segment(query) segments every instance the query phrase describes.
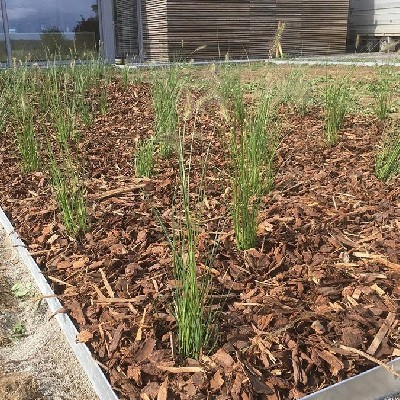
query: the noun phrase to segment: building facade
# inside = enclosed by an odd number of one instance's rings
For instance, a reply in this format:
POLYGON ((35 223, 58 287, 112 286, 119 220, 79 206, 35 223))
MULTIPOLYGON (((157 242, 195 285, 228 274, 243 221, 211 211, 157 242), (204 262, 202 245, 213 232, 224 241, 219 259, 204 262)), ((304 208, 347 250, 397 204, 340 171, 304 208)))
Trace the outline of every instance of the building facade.
POLYGON ((328 54, 344 52, 346 48, 346 41, 349 5, 348 0, 332 0, 328 4, 322 0, 226 0, 222 1, 206 0, 114 0, 114 9, 116 33, 116 56, 137 60, 141 51, 144 59, 157 61, 222 59, 227 58, 268 58, 275 39, 279 22, 284 23, 285 27, 280 41, 283 53, 289 55, 328 54))
POLYGON ((388 50, 394 50, 398 47, 398 42, 400 39, 400 0, 350 0, 349 19, 349 43, 351 47, 362 50, 373 51, 382 50, 386 46, 388 50), (390 47, 391 42, 393 44, 392 49, 390 47))
POLYGON ((33 62, 56 58, 63 59, 92 57, 100 49, 104 58, 113 62, 117 56, 134 62, 151 61, 237 59, 264 59, 270 57, 277 38, 278 25, 284 23, 284 29, 279 40, 284 55, 298 55, 342 53, 346 51, 346 41, 356 48, 362 41, 373 46, 384 37, 387 42, 400 38, 400 0, 275 0, 68 0, 0 0, 2 11, 0 20, 0 49, 0 62, 14 59, 33 62))

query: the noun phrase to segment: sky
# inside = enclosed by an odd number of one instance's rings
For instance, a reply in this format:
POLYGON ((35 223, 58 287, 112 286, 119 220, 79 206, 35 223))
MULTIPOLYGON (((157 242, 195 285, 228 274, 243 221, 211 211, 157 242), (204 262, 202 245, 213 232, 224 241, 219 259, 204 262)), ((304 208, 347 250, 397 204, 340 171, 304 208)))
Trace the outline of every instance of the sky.
POLYGON ((6 0, 10 29, 14 29, 18 32, 25 32, 34 33, 50 27, 57 26, 63 31, 72 31, 77 22, 81 19, 81 15, 86 18, 93 15, 91 8, 92 4, 96 3, 96 0, 6 0))

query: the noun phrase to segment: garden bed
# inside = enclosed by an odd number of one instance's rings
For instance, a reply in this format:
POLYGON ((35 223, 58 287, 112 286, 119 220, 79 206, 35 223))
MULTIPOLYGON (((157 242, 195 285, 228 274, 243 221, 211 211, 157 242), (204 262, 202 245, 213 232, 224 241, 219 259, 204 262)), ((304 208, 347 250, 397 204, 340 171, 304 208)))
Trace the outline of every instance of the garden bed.
MULTIPOLYGON (((90 231, 78 241, 69 237, 61 223, 48 178, 43 172, 22 175, 12 125, 0 139, 0 203, 75 322, 121 399, 206 399, 295 399, 375 366, 373 362, 350 350, 357 349, 384 362, 399 354, 400 336, 397 329, 400 268, 400 189, 398 177, 384 184, 374 176, 375 155, 384 127, 374 117, 353 115, 346 118, 337 146, 327 146, 323 139, 324 116, 318 107, 302 117, 285 107, 280 110, 282 138, 277 155, 277 173, 272 191, 262 199, 256 247, 244 252, 236 248, 230 213, 231 198, 227 138, 228 129, 214 99, 202 102, 197 115, 188 125, 194 129, 191 188, 194 194, 200 182, 204 182, 206 196, 202 204, 198 250, 200 259, 207 256, 217 237, 218 243, 211 271, 213 280, 211 298, 218 313, 218 335, 214 348, 199 361, 180 360, 174 349, 175 322, 172 314, 174 281, 170 248, 153 209, 157 209, 167 227, 171 224, 171 206, 176 190, 178 163, 175 158, 157 160, 155 174, 151 179, 134 177, 133 155, 136 139, 152 135, 153 121, 150 87, 147 83, 132 84, 128 87, 113 82, 108 88, 108 111, 85 130, 78 151, 85 159, 85 183, 90 221, 90 231), (202 181, 204 160, 207 153, 207 168, 202 181)), ((192 105, 202 96, 195 91, 190 98, 192 105)))

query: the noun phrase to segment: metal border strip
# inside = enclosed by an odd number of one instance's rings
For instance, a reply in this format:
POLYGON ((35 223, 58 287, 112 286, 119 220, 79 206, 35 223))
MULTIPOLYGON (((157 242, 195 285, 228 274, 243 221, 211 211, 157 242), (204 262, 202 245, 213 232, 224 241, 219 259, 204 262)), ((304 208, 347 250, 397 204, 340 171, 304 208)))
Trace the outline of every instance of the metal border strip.
MULTIPOLYGON (((321 390, 312 394, 305 396, 300 400, 373 400, 400 393, 400 379, 392 374, 382 367, 379 366, 372 369, 321 390)), ((400 357, 387 364, 400 372, 400 357)))
MULTIPOLYGON (((78 333, 76 329, 68 315, 64 313, 57 313, 54 318, 58 321, 60 327, 71 347, 73 352, 84 370, 96 393, 100 400, 118 400, 117 396, 112 389, 110 384, 97 363, 92 356, 90 351, 85 344, 76 342, 76 336, 78 333)), ((34 260, 29 253, 25 245, 19 237, 8 218, 0 206, 0 222, 10 239, 13 246, 18 253, 22 261, 26 266, 30 272, 41 293, 45 296, 54 295, 53 291, 34 260)), ((47 303, 51 312, 54 313, 62 307, 58 299, 54 297, 52 298, 46 298, 47 303)))

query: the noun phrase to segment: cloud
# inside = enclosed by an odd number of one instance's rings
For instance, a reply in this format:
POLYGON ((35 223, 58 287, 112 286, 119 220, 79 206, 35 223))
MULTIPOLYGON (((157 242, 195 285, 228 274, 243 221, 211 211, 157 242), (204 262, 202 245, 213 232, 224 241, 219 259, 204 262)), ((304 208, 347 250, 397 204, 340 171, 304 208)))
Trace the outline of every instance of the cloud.
POLYGON ((24 26, 31 31, 34 30, 40 32, 42 26, 58 26, 62 29, 70 29, 81 19, 81 15, 87 18, 92 15, 91 5, 97 2, 94 0, 34 0, 6 0, 8 16, 11 28, 17 26, 24 31, 24 26))
POLYGON ((7 8, 7 12, 9 20, 15 20, 27 18, 31 17, 36 14, 37 14, 37 10, 31 7, 15 7, 13 8, 7 8))

